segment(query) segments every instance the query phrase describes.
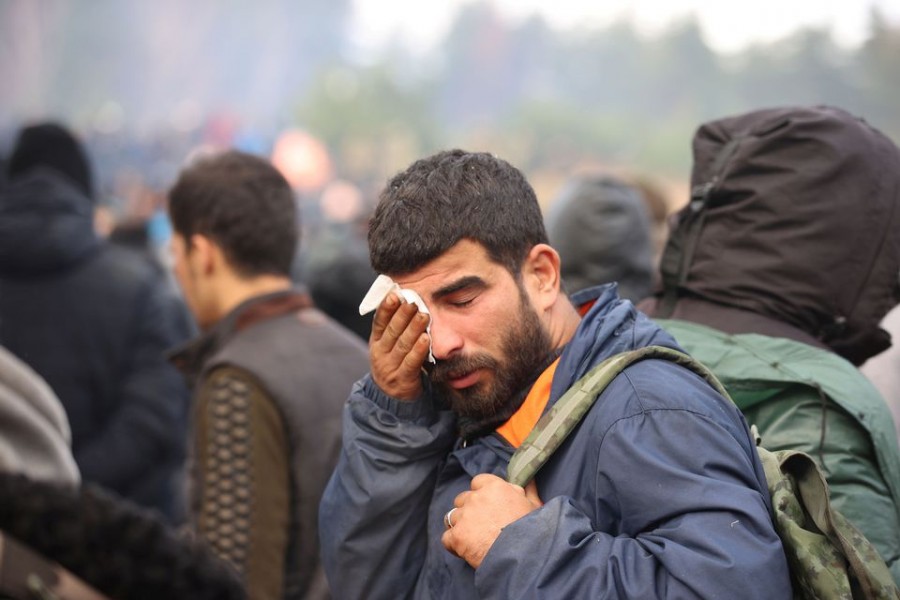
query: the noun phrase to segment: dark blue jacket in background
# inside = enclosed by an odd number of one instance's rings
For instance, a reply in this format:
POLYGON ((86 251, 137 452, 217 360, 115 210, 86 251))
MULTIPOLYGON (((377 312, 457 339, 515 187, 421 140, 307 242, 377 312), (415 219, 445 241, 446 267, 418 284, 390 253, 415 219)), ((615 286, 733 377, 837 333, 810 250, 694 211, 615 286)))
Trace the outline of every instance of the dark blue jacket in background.
MULTIPOLYGON (((788 599, 792 596, 786 561, 769 513, 770 504, 764 475, 745 423, 736 407, 693 373, 668 361, 646 360, 629 367, 608 386, 582 422, 535 478, 545 506, 505 527, 476 572, 441 546, 442 518, 475 475, 489 472, 504 477, 513 448, 496 433, 462 447, 457 437, 453 413, 436 410, 427 394, 416 402, 402 403, 383 394, 368 376, 357 383, 346 407, 342 457, 320 505, 320 528, 325 568, 336 598, 461 598, 728 598, 788 599)), ((590 368, 611 355, 652 344, 678 348, 673 339, 627 302, 619 300, 612 285, 574 295, 575 304, 598 298, 564 351, 553 380, 550 405, 590 368)))
POLYGON ((188 390, 179 373, 164 359, 164 351, 191 336, 184 306, 161 269, 137 252, 102 241, 93 231, 93 204, 63 177, 43 167, 11 180, 0 193, 0 343, 28 364, 46 380, 62 401, 71 425, 74 455, 85 481, 98 483, 136 502, 159 510, 176 522, 184 515, 181 488, 186 439, 188 390))

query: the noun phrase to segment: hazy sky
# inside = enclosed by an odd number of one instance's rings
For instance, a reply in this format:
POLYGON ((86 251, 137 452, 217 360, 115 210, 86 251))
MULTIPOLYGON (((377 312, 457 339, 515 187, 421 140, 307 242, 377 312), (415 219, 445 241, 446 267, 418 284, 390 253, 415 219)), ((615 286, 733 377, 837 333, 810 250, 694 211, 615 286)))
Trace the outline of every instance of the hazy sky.
MULTIPOLYGON (((894 23, 900 22, 900 0, 756 0, 739 2, 732 0, 492 0, 501 12, 513 18, 523 18, 538 11, 552 24, 558 26, 585 25, 603 27, 618 19, 627 18, 641 30, 651 34, 678 18, 696 13, 708 44, 717 50, 726 52, 739 50, 754 41, 766 42, 781 38, 802 26, 829 27, 840 44, 856 45, 865 37, 870 7, 877 6, 894 23)), ((365 47, 376 47, 396 34, 416 49, 426 49, 441 39, 452 22, 456 9, 471 0, 354 0, 356 15, 354 32, 359 43, 365 47)))

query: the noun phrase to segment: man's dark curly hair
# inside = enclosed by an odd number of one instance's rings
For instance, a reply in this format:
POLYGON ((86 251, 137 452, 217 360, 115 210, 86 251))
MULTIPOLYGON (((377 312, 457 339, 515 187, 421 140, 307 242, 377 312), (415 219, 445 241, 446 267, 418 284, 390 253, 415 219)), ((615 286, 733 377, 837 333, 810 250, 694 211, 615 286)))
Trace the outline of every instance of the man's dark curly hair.
POLYGON ((491 258, 518 278, 522 262, 535 244, 548 242, 541 211, 534 191, 521 172, 507 162, 487 153, 474 153, 456 149, 441 152, 413 163, 408 169, 392 178, 382 192, 371 222, 368 236, 371 264, 375 271, 393 276, 411 273, 442 254, 462 239, 468 239, 482 244, 491 258))
POLYGON ((58 484, 31 480, 22 475, 3 473, 0 477, 0 529, 50 560, 54 561, 111 598, 133 600, 169 598, 200 600, 237 600, 247 597, 236 574, 200 542, 182 538, 169 528, 154 514, 91 485, 79 488, 58 484))

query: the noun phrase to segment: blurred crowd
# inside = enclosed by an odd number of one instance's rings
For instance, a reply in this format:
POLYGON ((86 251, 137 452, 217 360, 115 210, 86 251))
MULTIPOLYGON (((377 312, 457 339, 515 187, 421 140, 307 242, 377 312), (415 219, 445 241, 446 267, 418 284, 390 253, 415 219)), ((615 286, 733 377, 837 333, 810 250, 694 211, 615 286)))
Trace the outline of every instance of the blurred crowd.
MULTIPOLYGON (((0 535, 31 561, 69 575, 59 597, 159 598, 328 597, 314 535, 294 533, 298 523, 315 529, 318 500, 339 454, 341 399, 332 414, 305 404, 296 409, 290 390, 311 389, 320 378, 342 399, 366 372, 372 316, 360 314, 359 303, 378 275, 371 265, 367 234, 384 180, 352 181, 342 175, 326 145, 305 131, 245 132, 224 120, 211 122, 202 130, 137 140, 123 133, 79 132, 60 122, 25 124, 10 137, 0 163, 0 535), (257 479, 284 460, 291 478, 271 494, 256 480, 247 531, 239 532, 241 495, 231 490, 232 470, 257 479), (247 412, 246 418, 272 421, 261 437, 277 447, 268 462, 240 453, 241 409, 261 397, 269 413, 247 412), (247 557, 241 545, 258 544, 259 506, 281 517, 279 528, 287 532, 277 560, 247 557), (258 268, 253 261, 283 232, 289 268, 258 268), (334 440, 317 441, 324 463, 300 463, 291 446, 327 430, 334 440), (248 341, 245 333, 262 322, 273 323, 265 338, 248 341), (217 208, 205 195, 234 196, 227 208, 217 208), (323 313, 334 329, 306 331, 323 313), (271 215, 251 204, 258 197, 272 199, 271 215), (237 279, 254 283, 237 291, 237 279), (298 349, 296 339, 316 340, 298 349), (313 487, 318 496, 302 498, 313 487)), ((759 297, 776 297, 797 275, 761 260, 758 266, 704 268, 749 250, 729 237, 747 221, 693 223, 707 182, 696 170, 691 198, 675 198, 651 175, 596 168, 575 168, 553 194, 541 200, 549 243, 560 255, 563 288, 569 296, 596 285, 615 281, 618 295, 664 323, 674 320, 671 332, 693 355, 704 355, 704 342, 691 326, 714 327, 744 344, 743 335, 783 337, 830 353, 854 373, 858 366, 871 383, 855 382, 867 395, 873 384, 889 406, 900 439, 900 366, 895 346, 884 340, 845 340, 846 323, 837 319, 828 333, 805 328, 803 316, 816 311, 817 280, 767 307, 759 297), (721 237, 704 245, 671 232, 719 226, 721 237), (764 273, 770 286, 746 284, 751 274, 764 273), (679 294, 667 307, 668 292, 679 294)), ((900 316, 883 302, 870 310, 889 331, 900 337, 900 316)), ((854 443, 879 446, 896 440, 847 434, 854 443)), ((808 232, 790 233, 785 243, 801 253, 808 232)), ((841 241, 847 260, 867 229, 861 225, 856 238, 841 241)), ((841 417, 828 427, 864 430, 844 422, 848 405, 839 401, 841 417)), ((816 378, 821 401, 841 393, 816 378)), ((768 416, 755 404, 745 411, 761 424, 768 416)), ((850 283, 846 273, 841 281, 865 294, 875 283, 850 283)), ((720 143, 721 131, 714 129, 699 145, 720 143)), ((815 219, 778 206, 785 219, 815 219)), ((741 229, 745 242, 770 226, 741 229)), ((735 195, 745 197, 753 186, 737 181, 735 195)), ((814 441, 825 435, 817 422, 809 432, 814 441)), ((717 159, 706 157, 694 167, 701 172, 717 159)), ((770 434, 797 438, 795 429, 770 434)), ((718 349, 703 360, 714 364, 718 349)))

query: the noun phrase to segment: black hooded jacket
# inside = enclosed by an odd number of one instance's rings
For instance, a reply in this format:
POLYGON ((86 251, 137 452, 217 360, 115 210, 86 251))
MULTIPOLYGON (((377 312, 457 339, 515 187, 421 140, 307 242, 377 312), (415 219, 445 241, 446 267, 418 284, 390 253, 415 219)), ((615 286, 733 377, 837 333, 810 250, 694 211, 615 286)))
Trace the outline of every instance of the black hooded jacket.
POLYGON ((37 371, 60 397, 71 425, 74 454, 85 481, 95 482, 144 505, 157 508, 170 517, 178 518, 176 482, 183 464, 187 422, 188 392, 178 372, 165 361, 163 351, 190 337, 181 302, 159 268, 135 252, 100 240, 93 230, 93 203, 68 180, 51 169, 39 168, 12 180, 0 192, 0 343, 37 371))
POLYGON ((706 123, 694 135, 691 203, 679 213, 661 263, 663 287, 656 306, 642 305, 652 316, 685 318, 732 333, 759 333, 788 337, 830 349, 857 365, 890 346, 890 336, 878 326, 884 316, 898 301, 898 274, 900 270, 900 151, 894 143, 864 121, 841 109, 824 107, 766 109, 706 123))

